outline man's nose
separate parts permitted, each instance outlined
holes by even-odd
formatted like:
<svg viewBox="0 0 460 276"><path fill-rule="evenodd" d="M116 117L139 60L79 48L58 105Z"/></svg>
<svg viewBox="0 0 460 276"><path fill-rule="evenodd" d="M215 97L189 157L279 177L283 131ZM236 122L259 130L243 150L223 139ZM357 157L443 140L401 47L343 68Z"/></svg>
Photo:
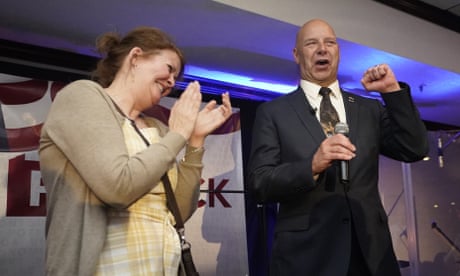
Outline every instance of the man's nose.
<svg viewBox="0 0 460 276"><path fill-rule="evenodd" d="M318 44L318 51L321 52L326 51L326 44L321 42L319 43Z"/></svg>

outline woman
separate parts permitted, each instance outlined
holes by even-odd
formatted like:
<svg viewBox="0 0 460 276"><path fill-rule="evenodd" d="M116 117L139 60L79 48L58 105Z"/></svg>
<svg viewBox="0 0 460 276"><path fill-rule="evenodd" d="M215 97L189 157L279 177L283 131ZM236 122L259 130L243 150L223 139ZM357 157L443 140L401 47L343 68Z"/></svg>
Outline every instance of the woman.
<svg viewBox="0 0 460 276"><path fill-rule="evenodd" d="M178 236L174 228L174 218L167 209L164 189L160 179L166 171L170 178L182 217L186 220L192 215L197 205L205 137L228 119L231 114L231 105L228 93L222 95L222 105L218 106L212 100L200 111L201 96L199 82L191 82L171 109L168 128L158 120L142 115L143 111L159 103L160 99L170 93L184 66L183 56L167 35L155 28L141 27L129 32L122 40L117 34L109 33L99 38L97 47L104 57L99 62L95 74L95 81L83 80L75 81L64 88L57 94L42 130L39 153L42 178L47 191L47 213L46 232L47 236L46 275L177 275L181 252ZM185 146L185 155L176 165L176 157Z"/></svg>

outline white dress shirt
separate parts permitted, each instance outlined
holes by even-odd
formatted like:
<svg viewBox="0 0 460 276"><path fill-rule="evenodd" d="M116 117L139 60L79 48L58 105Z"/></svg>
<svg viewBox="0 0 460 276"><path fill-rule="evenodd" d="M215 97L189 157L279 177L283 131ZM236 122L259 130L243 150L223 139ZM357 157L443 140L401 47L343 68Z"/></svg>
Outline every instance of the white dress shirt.
<svg viewBox="0 0 460 276"><path fill-rule="evenodd" d="M304 92L308 101L313 109L316 111L315 114L319 122L320 119L319 116L320 113L319 110L320 104L322 97L319 93L321 86L305 80L301 80L300 85ZM334 107L337 111L339 118L340 122L347 123L343 99L339 85L338 79L328 87L332 91L330 95L331 102Z"/></svg>

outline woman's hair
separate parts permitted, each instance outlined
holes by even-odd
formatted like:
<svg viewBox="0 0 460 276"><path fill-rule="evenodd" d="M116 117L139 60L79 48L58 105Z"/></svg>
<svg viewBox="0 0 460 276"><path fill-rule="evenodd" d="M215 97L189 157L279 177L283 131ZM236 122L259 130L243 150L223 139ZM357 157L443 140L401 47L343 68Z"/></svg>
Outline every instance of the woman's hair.
<svg viewBox="0 0 460 276"><path fill-rule="evenodd" d="M185 60L181 52L168 35L159 29L152 27L138 27L131 31L122 38L118 33L112 32L104 34L97 39L96 46L102 57L97 64L97 68L92 75L93 80L97 81L103 88L107 87L111 84L122 65L125 58L129 53L132 48L137 47L141 48L147 56L155 53L159 50L171 50L177 53L181 62L180 75L184 70Z"/></svg>

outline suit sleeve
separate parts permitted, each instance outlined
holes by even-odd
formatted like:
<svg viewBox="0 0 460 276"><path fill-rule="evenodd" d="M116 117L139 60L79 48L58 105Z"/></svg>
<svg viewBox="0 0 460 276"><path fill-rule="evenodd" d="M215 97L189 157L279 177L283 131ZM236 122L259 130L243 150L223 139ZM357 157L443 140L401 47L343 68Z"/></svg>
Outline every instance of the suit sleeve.
<svg viewBox="0 0 460 276"><path fill-rule="evenodd" d="M253 133L248 175L250 191L257 202L266 203L277 202L281 202L301 193L306 193L316 186L315 179L314 181L311 168L312 157L314 152L307 153L304 158L300 158L295 160L286 160L282 156L281 148L286 152L292 150L284 146L284 143L289 143L288 139L285 135L287 132L285 118L289 118L289 114L281 117L275 114L281 114L279 110L287 110L282 106L278 106L262 104L257 111L253 129Z"/></svg>
<svg viewBox="0 0 460 276"><path fill-rule="evenodd" d="M412 100L409 86L400 82L402 90L397 92L382 94L385 105L381 122L381 154L394 159L405 162L413 162L418 161L428 154L429 149L426 128L415 105Z"/></svg>

